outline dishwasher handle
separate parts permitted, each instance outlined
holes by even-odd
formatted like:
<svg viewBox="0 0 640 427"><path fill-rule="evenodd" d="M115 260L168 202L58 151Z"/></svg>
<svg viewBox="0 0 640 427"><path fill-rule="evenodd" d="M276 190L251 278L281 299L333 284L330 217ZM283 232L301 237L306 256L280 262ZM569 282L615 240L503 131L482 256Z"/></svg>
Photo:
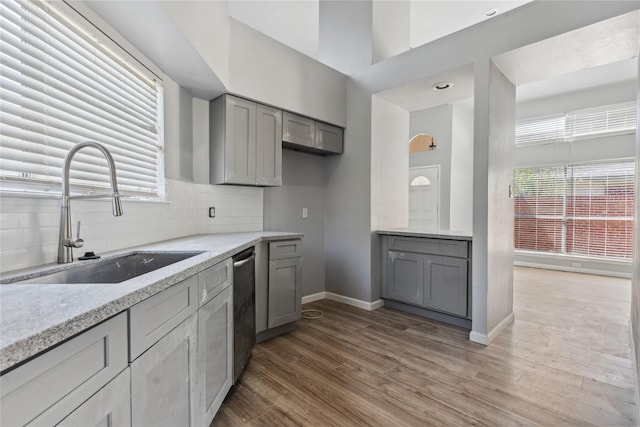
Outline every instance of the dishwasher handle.
<svg viewBox="0 0 640 427"><path fill-rule="evenodd" d="M248 251L246 251L233 258L233 265L234 269L239 268L248 263L248 262L252 262L255 258L255 252L252 250Z"/></svg>

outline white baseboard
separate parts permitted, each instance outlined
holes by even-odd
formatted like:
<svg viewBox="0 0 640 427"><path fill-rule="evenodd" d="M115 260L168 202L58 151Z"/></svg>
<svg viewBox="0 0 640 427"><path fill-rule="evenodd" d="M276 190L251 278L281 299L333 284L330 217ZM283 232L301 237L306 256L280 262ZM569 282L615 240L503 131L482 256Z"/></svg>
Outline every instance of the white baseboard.
<svg viewBox="0 0 640 427"><path fill-rule="evenodd" d="M383 306L384 304L383 300L379 299L372 302L368 302L345 296L329 292L324 291L302 297L302 304L304 304L316 301L323 299L327 299L370 311L377 309Z"/></svg>
<svg viewBox="0 0 640 427"><path fill-rule="evenodd" d="M507 326L514 322L515 318L514 313L512 312L507 316L487 334L483 334L472 330L469 339L474 342L485 345L489 345Z"/></svg>
<svg viewBox="0 0 640 427"><path fill-rule="evenodd" d="M633 371L635 383L635 388L634 386L635 394L636 411L635 415L636 419L635 420L638 425L640 425L640 373L638 369L640 368L637 364L637 355L635 349L633 331L631 320L629 318L629 341L631 348L631 353L633 365Z"/></svg>
<svg viewBox="0 0 640 427"><path fill-rule="evenodd" d="M518 261L514 261L514 266L518 266L536 268L550 270L571 272L587 274L606 276L631 279L631 273L611 271L610 270L594 269L578 267L574 267L561 265L546 264L543 262L537 263L539 262Z"/></svg>
<svg viewBox="0 0 640 427"><path fill-rule="evenodd" d="M324 299L326 298L326 292L322 291L314 294L307 295L302 297L302 304L305 304Z"/></svg>

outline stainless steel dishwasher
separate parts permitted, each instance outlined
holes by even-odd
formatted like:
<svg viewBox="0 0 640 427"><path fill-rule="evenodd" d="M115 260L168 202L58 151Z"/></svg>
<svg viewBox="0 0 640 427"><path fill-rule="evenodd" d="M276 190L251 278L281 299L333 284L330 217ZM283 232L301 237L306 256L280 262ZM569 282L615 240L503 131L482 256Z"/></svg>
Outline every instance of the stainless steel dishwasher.
<svg viewBox="0 0 640 427"><path fill-rule="evenodd" d="M235 384L237 380L250 358L252 349L255 344L256 333L255 322L255 259L254 248L252 247L241 252L233 257L233 282L234 326L234 370L233 383Z"/></svg>

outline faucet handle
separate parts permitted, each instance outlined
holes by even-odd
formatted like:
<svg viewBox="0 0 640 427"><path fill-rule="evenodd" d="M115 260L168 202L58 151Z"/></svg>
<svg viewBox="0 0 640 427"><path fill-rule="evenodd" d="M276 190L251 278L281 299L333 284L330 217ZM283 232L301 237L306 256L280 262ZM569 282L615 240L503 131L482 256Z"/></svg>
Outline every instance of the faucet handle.
<svg viewBox="0 0 640 427"><path fill-rule="evenodd" d="M82 222L78 221L76 238L75 240L72 238L65 241L64 245L68 247L75 248L80 248L84 245L84 241L80 236L80 227L81 223Z"/></svg>

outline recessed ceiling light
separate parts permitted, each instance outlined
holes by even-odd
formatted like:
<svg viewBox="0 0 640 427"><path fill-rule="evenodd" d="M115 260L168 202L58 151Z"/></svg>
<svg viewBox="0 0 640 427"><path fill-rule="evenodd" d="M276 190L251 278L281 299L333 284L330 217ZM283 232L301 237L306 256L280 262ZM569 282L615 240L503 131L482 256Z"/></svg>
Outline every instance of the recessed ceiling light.
<svg viewBox="0 0 640 427"><path fill-rule="evenodd" d="M490 17L491 17L497 14L499 9L493 8L485 11L485 16Z"/></svg>
<svg viewBox="0 0 640 427"><path fill-rule="evenodd" d="M449 82L438 82L433 85L433 89L436 90L445 90L451 88L453 85L453 83Z"/></svg>

